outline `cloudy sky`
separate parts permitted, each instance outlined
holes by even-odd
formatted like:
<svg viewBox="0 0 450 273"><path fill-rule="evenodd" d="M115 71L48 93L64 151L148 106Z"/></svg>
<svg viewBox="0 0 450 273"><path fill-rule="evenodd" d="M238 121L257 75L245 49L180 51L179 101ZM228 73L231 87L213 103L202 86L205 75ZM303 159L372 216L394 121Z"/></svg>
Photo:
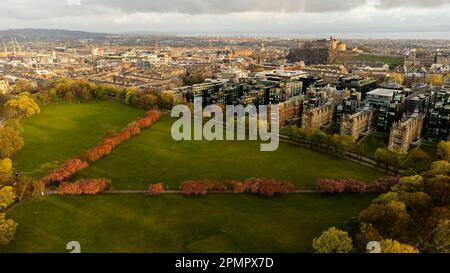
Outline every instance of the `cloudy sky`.
<svg viewBox="0 0 450 273"><path fill-rule="evenodd" d="M198 33L293 33L297 34L316 33L358 33L393 32L450 32L450 0L0 0L0 29L19 28L51 28L81 30L96 32L120 32L143 31Z"/></svg>

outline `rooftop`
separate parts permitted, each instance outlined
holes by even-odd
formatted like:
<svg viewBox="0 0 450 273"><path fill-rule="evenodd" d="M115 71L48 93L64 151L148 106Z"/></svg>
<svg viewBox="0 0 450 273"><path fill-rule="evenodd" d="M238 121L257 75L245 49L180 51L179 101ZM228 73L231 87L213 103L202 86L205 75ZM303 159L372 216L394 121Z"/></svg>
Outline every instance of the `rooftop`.
<svg viewBox="0 0 450 273"><path fill-rule="evenodd" d="M386 96L392 97L396 91L397 93L398 91L399 90L389 89L379 88L377 89L376 89L367 93L369 95Z"/></svg>

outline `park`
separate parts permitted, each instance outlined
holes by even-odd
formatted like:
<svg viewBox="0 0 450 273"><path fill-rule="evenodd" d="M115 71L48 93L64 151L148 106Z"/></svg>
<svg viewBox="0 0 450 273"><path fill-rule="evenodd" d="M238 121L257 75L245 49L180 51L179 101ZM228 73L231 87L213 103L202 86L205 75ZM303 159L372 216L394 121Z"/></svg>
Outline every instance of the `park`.
<svg viewBox="0 0 450 273"><path fill-rule="evenodd" d="M323 196L312 193L306 194L295 194L270 198L246 195L218 194L199 198L170 194L155 197L131 194L103 194L95 196L46 196L42 198L27 200L10 208L8 214L19 223L15 240L1 251L10 252L64 252L68 241L78 240L85 252L258 252L311 252L311 241L324 229L331 225L345 226L349 219L356 216L360 210L368 205L374 196L370 194L330 196ZM73 178L106 178L111 180L113 190L146 189L150 183L162 182L169 189L177 189L183 181L191 179L247 179L251 177L272 178L290 181L299 189L312 189L316 180L322 178L353 178L369 182L383 175L379 172L326 154L283 143L277 151L268 153L260 151L258 142L252 141L193 141L177 142L171 138L170 131L173 119L166 116L139 135L120 145L109 155L92 164ZM142 115L146 111L110 101L99 101L86 103L56 103L43 108L41 113L23 121L25 145L23 149L14 155L13 160L17 171L38 179L68 159L75 156L82 150L94 146L108 130L118 130Z"/></svg>

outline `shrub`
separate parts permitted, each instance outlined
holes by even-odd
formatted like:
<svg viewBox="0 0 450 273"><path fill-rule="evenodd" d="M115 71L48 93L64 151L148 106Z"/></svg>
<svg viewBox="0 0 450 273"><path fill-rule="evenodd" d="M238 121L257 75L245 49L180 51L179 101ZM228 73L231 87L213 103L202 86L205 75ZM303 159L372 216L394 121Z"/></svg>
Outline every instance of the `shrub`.
<svg viewBox="0 0 450 273"><path fill-rule="evenodd" d="M164 191L164 187L162 183L159 183L155 184L151 184L149 187L148 191L148 195L155 196L162 194Z"/></svg>
<svg viewBox="0 0 450 273"><path fill-rule="evenodd" d="M280 181L274 180L270 180L254 178L251 178L243 182L244 192L249 192L253 194L257 194L267 196L273 196L276 194L288 194L294 191L294 186L289 182Z"/></svg>
<svg viewBox="0 0 450 273"><path fill-rule="evenodd" d="M111 181L106 179L83 179L72 183L68 182L61 183L58 188L58 194L63 195L83 195L81 194L90 195L95 195L101 192L111 185Z"/></svg>
<svg viewBox="0 0 450 273"><path fill-rule="evenodd" d="M352 193L365 193L367 188L367 184L361 181L350 179L344 181L345 187L345 192Z"/></svg>
<svg viewBox="0 0 450 273"><path fill-rule="evenodd" d="M193 181L186 181L181 184L181 192L185 195L206 195L208 192L208 183L204 181L197 181L191 180Z"/></svg>
<svg viewBox="0 0 450 273"><path fill-rule="evenodd" d="M206 195L210 191L232 191L235 193L249 193L267 196L273 196L277 194L287 194L293 192L295 188L292 184L288 182L255 178L251 178L245 181L233 180L218 181L210 180L196 180L186 181L182 183L181 188L182 193L186 195Z"/></svg>
<svg viewBox="0 0 450 273"><path fill-rule="evenodd" d="M400 182L400 177L388 176L387 177L383 177L378 179L373 182L368 184L367 187L367 192L374 193L385 193L389 191L391 187L392 187L399 184Z"/></svg>
<svg viewBox="0 0 450 273"><path fill-rule="evenodd" d="M345 184L343 181L327 179L321 179L317 181L315 186L316 192L321 193L343 193L345 190Z"/></svg>

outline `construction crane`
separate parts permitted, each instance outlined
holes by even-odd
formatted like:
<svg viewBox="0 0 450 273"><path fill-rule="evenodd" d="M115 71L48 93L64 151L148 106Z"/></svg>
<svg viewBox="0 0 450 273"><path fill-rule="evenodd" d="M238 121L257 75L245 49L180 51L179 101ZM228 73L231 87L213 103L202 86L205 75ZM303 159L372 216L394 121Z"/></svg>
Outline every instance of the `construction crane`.
<svg viewBox="0 0 450 273"><path fill-rule="evenodd" d="M7 47L3 36L0 36L2 40L3 44L4 50L5 55L9 54L8 53Z"/></svg>
<svg viewBox="0 0 450 273"><path fill-rule="evenodd" d="M19 53L22 51L20 46L15 36L14 35L14 40L19 51Z"/></svg>
<svg viewBox="0 0 450 273"><path fill-rule="evenodd" d="M14 40L11 36L11 40L13 48L13 54L16 55L16 47L14 43Z"/></svg>

